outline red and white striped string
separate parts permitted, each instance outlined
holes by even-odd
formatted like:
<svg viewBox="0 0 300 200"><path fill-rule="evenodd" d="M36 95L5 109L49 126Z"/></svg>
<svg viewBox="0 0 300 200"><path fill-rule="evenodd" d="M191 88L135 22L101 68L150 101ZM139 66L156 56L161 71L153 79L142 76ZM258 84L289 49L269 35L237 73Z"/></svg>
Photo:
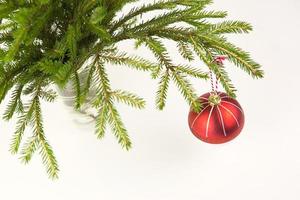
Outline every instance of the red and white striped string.
<svg viewBox="0 0 300 200"><path fill-rule="evenodd" d="M218 79L219 79L216 75L215 78L215 82L214 80L214 76L212 71L210 70L209 72L211 81L212 93L214 93L218 92L219 88L218 87L219 83ZM213 62L219 66L221 66L221 68L224 64L224 62L227 58L228 57L224 56L220 55L222 56L217 56L215 57Z"/></svg>

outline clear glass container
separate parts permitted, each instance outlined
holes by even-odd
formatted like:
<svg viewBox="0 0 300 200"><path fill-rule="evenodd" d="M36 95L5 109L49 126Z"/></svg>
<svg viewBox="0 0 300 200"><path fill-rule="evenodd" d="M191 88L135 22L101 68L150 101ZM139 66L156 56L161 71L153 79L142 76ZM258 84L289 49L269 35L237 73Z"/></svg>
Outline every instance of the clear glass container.
<svg viewBox="0 0 300 200"><path fill-rule="evenodd" d="M96 109L92 107L92 102L95 97L96 97L96 93L95 88L91 87L89 94L87 95L86 102L82 105L80 109L77 110L74 108L76 96L76 91L73 87L74 84L72 80L66 84L65 88L62 89L58 87L56 87L59 97L69 110L69 111L74 113L74 112L81 115L80 117L76 117L76 121L84 124L94 122L96 118L97 113ZM81 85L82 86L83 86L87 78L88 74L86 71L82 71L80 72L79 73L79 78Z"/></svg>

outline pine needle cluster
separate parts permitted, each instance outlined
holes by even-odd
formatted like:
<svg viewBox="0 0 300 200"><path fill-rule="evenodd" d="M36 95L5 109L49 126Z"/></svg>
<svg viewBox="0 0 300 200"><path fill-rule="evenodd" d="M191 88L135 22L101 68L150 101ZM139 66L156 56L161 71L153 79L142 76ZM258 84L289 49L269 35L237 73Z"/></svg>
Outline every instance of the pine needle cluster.
<svg viewBox="0 0 300 200"><path fill-rule="evenodd" d="M87 97L91 89L97 91L91 105L99 111L96 120L96 137L101 138L105 135L106 126L110 126L119 143L126 149L131 148L131 142L124 124L114 102L121 102L133 107L140 109L145 106L145 101L136 95L126 91L112 88L106 71L110 64L122 65L147 72L155 79L159 80L156 100L157 108L161 110L165 107L169 84L174 82L185 99L196 111L201 111L201 103L196 100L196 95L188 77L195 77L201 79L208 79L208 74L197 67L173 63L164 40L171 40L177 43L178 51L186 61L202 60L212 72L216 74L227 93L234 97L235 89L225 70L217 66L213 61L215 55L225 55L235 65L245 71L254 78L263 78L263 73L259 64L252 60L249 54L228 41L225 36L229 34L249 33L253 28L249 23L240 21L226 21L214 23L209 19L218 18L225 18L228 14L223 11L208 11L207 6L213 2L209 0L161 0L139 6L134 6L139 0L0 0L0 104L9 95L10 100L3 116L4 120L9 120L16 115L18 119L10 150L14 154L19 153L23 162L28 164L36 150L40 153L50 178L57 178L59 170L56 159L44 133L41 105L41 101L53 102L56 97L56 92L49 88L54 85L64 88L68 82L73 81L73 89L76 94L74 109L79 109L87 101ZM137 56L131 56L119 50L116 44L125 40L135 40L137 49L142 45L147 47L157 59L154 63ZM23 138L25 130L28 126L32 127L32 135L28 138ZM150 19L144 20L143 15L157 10ZM126 4L132 4L132 9L126 13L122 12ZM79 73L84 70L87 74L85 81L79 78Z"/></svg>

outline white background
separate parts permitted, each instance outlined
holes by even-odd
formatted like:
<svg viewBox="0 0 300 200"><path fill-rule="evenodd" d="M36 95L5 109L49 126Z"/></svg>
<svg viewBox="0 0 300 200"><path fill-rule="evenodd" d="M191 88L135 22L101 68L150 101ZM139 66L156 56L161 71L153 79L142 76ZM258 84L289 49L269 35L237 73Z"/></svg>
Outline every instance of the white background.
<svg viewBox="0 0 300 200"><path fill-rule="evenodd" d="M109 130L102 142L95 138L93 125L79 124L80 117L71 112L60 100L53 104L44 104L43 108L46 133L49 140L54 149L60 165L60 179L56 181L49 180L41 163L39 155L35 154L33 161L27 166L22 165L17 156L13 156L8 152L10 140L14 129L15 121L8 123L0 120L0 199L7 200L27 199L36 200L94 199L117 200L121 199L140 200L199 200L247 200L260 199L269 200L300 200L300 150L299 105L300 97L298 87L299 83L300 5L299 0L215 0L215 4L209 8L229 10L229 19L237 19L251 22L256 30L248 35L235 36L231 40L252 53L254 59L262 64L267 76L262 80L253 80L236 67L226 63L232 79L239 91L238 98L246 113L246 125L241 135L232 142L222 145L209 145L199 141L190 133L187 123L188 106L173 84L170 89L167 106L163 113L155 110L154 100L157 82L150 79L146 73L129 70L123 67L110 67L109 72L114 88L121 88L135 92L144 97L148 102L146 110L138 111L122 105L118 105L133 142L133 149L128 152L121 149ZM195 86L199 95L209 90L209 83L194 80ZM127 48L132 43L123 43L122 48ZM148 52L139 51L147 57ZM1 111L5 109L2 104Z"/></svg>

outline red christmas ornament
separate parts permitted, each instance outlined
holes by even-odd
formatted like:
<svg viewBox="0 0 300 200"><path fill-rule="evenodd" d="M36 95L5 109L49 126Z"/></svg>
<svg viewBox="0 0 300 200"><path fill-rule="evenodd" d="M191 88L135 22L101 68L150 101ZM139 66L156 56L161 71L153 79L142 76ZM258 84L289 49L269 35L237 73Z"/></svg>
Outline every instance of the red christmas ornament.
<svg viewBox="0 0 300 200"><path fill-rule="evenodd" d="M191 108L188 118L189 126L192 132L196 137L205 142L213 144L218 144L225 143L233 139L240 134L243 128L244 124L244 113L238 101L230 97L226 93L218 92L213 92L211 93L207 93L198 98L202 103L203 107L202 111L199 113L194 112Z"/></svg>

